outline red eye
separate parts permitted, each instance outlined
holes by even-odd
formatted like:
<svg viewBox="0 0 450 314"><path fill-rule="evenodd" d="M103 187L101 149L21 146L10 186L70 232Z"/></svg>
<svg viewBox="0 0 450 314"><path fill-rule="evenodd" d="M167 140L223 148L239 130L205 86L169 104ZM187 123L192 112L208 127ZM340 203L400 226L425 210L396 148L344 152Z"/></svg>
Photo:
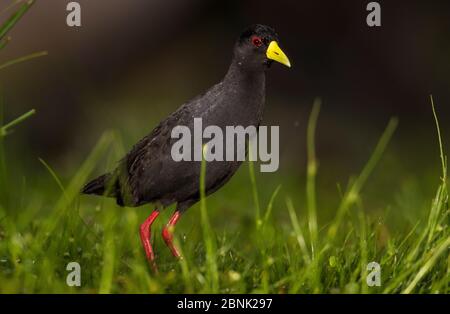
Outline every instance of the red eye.
<svg viewBox="0 0 450 314"><path fill-rule="evenodd" d="M257 36L253 36L252 39L252 44L256 47L260 47L263 43L261 38Z"/></svg>

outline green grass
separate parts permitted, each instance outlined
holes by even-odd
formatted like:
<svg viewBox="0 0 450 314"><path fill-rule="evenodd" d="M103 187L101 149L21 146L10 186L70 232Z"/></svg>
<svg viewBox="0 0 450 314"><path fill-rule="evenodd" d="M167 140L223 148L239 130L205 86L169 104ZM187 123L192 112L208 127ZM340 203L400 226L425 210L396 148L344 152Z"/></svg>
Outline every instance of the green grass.
<svg viewBox="0 0 450 314"><path fill-rule="evenodd" d="M35 0L16 0L8 6L2 10L0 10L0 14L4 13L13 8L18 7L12 15L1 25L0 26L0 51L6 47L11 40L11 38L8 34L31 8L35 2ZM47 55L49 53L46 51L40 51L10 60L4 62L0 62L0 71L8 67L27 61Z"/></svg>
<svg viewBox="0 0 450 314"><path fill-rule="evenodd" d="M173 259L160 236L162 227L174 208L167 209L156 222L153 231L153 241L160 272L154 275L145 259L138 235L139 225L151 211L151 205L140 208L119 208L109 199L78 195L79 188L92 176L112 167L123 154L125 146L117 132L106 132L89 155L70 179L60 178L51 165L41 159L41 169L35 169L35 173L20 174L20 160L5 160L1 181L0 218L0 293L219 293L449 293L450 258L448 252L450 245L447 166L438 120L432 103L438 134L441 174L435 177L436 192L423 201L429 204L425 216L418 201L410 211L419 213L414 225L396 223L404 219L403 211L390 202L380 213L369 210L365 195L374 192L367 188L397 126L396 119L389 123L360 174L350 179L346 189L341 192L340 200L334 206L324 205L321 200L327 197L318 183L321 174L315 150L315 132L320 126L319 112L320 102L316 101L311 113L307 135L307 174L303 184L279 177L272 191L263 179L268 175L255 173L252 162L247 164L225 188L208 198L204 198L204 175L199 182L203 199L183 216L175 231L175 240L185 258L179 261ZM66 282L66 265L73 260L81 265L82 287L67 287ZM367 264L373 260L381 265L381 287L367 287ZM407 191L403 198L414 199L415 191ZM331 213L335 218L321 219L324 212ZM203 163L202 173L208 172L207 163ZM399 190L390 192L398 195L401 190L399 181ZM393 172L391 180L398 180ZM7 137L13 141L14 133ZM0 160L6 159L2 152Z"/></svg>

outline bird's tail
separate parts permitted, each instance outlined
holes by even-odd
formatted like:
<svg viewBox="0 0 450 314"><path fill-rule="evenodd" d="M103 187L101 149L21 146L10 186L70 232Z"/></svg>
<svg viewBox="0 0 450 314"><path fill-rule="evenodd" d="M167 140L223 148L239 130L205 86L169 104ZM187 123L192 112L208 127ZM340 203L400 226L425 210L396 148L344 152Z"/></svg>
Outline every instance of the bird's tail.
<svg viewBox="0 0 450 314"><path fill-rule="evenodd" d="M85 194L105 195L106 186L109 185L110 177L111 179L111 174L104 174L89 182L84 186L81 192Z"/></svg>

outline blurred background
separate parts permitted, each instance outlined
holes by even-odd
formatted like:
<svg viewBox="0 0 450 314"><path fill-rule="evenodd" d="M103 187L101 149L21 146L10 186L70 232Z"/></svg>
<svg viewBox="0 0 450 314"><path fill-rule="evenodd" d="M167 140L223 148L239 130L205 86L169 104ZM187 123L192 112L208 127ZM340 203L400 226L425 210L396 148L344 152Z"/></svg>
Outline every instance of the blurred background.
<svg viewBox="0 0 450 314"><path fill-rule="evenodd" d="M439 154L429 95L433 93L442 126L443 135L448 147L450 136L450 1L379 1L382 9L382 26L371 28L366 25L366 6L369 1L268 1L264 0L228 1L186 0L182 1L142 0L80 0L82 11L82 27L69 28L66 24L66 7L68 0L46 0L37 2L11 33L12 40L0 57L1 61L40 50L48 50L47 56L0 71L0 87L7 121L34 107L38 113L30 120L18 127L14 135L6 139L9 158L21 161L17 176L27 172L38 176L47 171L39 164L38 157L43 158L64 177L71 177L105 130L114 128L123 138L127 150L161 120L183 103L222 79L230 61L233 44L242 29L251 24L258 23L272 25L280 35L281 46L293 63L291 70L275 64L268 74L266 111L263 125L280 125L281 155L280 171L276 174L259 174L259 179L271 192L280 182L295 191L303 184L305 171L305 133L308 116L315 98L320 97L323 102L318 128L319 186L337 197L336 182L345 183L350 175L358 173L369 157L378 139L391 117L399 117L399 127L372 184L372 203L374 207L386 205L386 192L399 189L403 182L412 182L409 190L433 191L439 175ZM0 6L5 8L11 1L1 0ZM0 17L8 18L9 11Z"/></svg>

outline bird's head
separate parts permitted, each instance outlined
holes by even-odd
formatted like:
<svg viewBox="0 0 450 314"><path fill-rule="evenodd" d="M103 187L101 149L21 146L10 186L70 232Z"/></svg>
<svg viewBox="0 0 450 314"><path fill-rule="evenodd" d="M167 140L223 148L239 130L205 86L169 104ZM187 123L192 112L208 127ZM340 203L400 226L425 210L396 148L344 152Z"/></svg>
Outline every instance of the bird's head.
<svg viewBox="0 0 450 314"><path fill-rule="evenodd" d="M244 30L240 36L235 46L234 55L240 64L256 69L259 68L265 69L271 65L274 60L288 67L292 67L288 58L278 45L279 40L278 35L271 27L259 24L255 24Z"/></svg>

